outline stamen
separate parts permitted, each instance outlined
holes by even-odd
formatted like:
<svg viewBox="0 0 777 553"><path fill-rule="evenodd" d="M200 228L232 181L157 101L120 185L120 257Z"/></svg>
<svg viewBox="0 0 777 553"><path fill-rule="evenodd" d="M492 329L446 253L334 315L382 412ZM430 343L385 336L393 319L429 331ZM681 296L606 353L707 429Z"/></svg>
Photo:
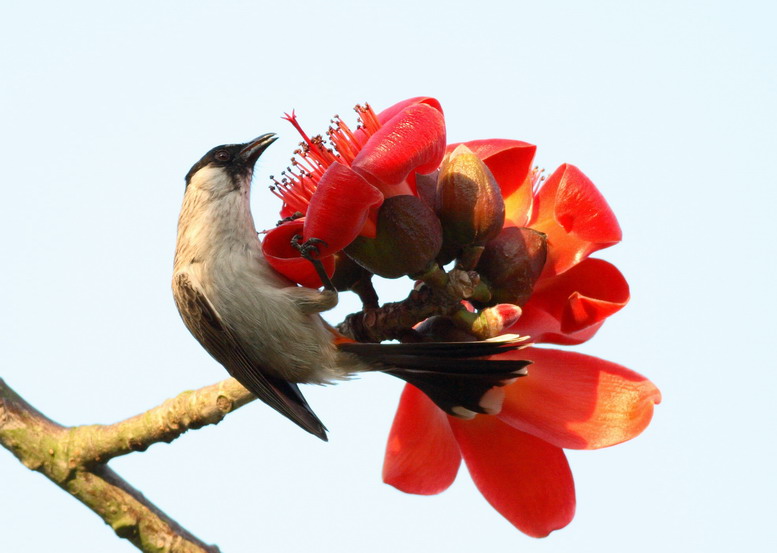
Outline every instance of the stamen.
<svg viewBox="0 0 777 553"><path fill-rule="evenodd" d="M282 200L287 207L295 211L306 213L310 200L327 168L337 161L349 166L357 156L367 138L377 131L381 126L371 107L365 103L354 108L358 115L356 133L336 114L331 121L331 125L326 133L327 139L320 135L309 136L304 131L298 121L294 109L291 114L285 113L283 119L290 122L304 140L294 152L290 167L281 172L281 180L270 177L274 184L270 186L271 192Z"/></svg>
<svg viewBox="0 0 777 553"><path fill-rule="evenodd" d="M542 168L539 168L539 166L535 166L532 170L528 177L531 183L532 191L534 193L536 193L546 178L544 174L546 169Z"/></svg>
<svg viewBox="0 0 777 553"><path fill-rule="evenodd" d="M360 148L358 139L347 125L336 115L332 121L335 127L330 127L327 132L330 142L340 155L345 162L350 165L358 154Z"/></svg>
<svg viewBox="0 0 777 553"><path fill-rule="evenodd" d="M359 120L367 134L370 136L380 129L381 125L378 120L377 116L368 103L366 103L362 106L357 105L354 109L358 114Z"/></svg>

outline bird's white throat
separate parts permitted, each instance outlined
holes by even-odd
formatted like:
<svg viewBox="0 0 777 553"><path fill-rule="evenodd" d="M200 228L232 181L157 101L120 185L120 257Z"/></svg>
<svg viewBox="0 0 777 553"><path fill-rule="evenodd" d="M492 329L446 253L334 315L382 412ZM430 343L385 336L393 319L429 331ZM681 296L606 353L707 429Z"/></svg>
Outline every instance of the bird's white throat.
<svg viewBox="0 0 777 553"><path fill-rule="evenodd" d="M250 210L250 175L236 186L234 179L222 168L209 166L202 169L193 176L186 190L178 225L178 239L176 261L176 267L195 261L204 262L215 261L232 253L250 253L261 256L254 222Z"/></svg>

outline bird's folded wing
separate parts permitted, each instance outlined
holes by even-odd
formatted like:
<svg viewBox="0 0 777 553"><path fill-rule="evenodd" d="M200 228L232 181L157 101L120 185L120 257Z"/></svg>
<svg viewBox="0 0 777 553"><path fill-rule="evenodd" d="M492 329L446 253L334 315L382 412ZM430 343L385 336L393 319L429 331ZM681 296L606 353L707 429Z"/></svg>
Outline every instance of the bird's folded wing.
<svg viewBox="0 0 777 553"><path fill-rule="evenodd" d="M232 376L264 402L309 432L326 441L326 429L307 403L296 384L267 375L259 363L252 359L233 332L226 326L212 305L185 272L174 277L174 296L181 315L187 327L209 353L226 368Z"/></svg>

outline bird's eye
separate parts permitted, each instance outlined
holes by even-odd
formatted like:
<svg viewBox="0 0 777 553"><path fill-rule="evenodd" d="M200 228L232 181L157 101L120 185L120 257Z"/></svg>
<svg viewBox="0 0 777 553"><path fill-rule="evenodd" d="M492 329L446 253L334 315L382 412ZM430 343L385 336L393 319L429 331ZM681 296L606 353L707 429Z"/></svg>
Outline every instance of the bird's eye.
<svg viewBox="0 0 777 553"><path fill-rule="evenodd" d="M215 153L215 159L222 162L227 161L231 158L231 156L229 152L225 150L221 150Z"/></svg>

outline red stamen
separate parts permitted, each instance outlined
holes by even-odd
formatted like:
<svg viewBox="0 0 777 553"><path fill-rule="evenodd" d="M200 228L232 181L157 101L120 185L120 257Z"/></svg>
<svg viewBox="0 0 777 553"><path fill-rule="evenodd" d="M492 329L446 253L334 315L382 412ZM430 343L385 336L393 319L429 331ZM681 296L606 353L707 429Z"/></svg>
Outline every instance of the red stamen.
<svg viewBox="0 0 777 553"><path fill-rule="evenodd" d="M357 113L365 131L366 131L369 137L382 127L376 115L369 104L365 103L362 107L358 105L354 108Z"/></svg>
<svg viewBox="0 0 777 553"><path fill-rule="evenodd" d="M358 153L360 148L357 138L348 126L336 115L332 121L335 125L335 128L330 127L327 133L329 140L346 163L350 165Z"/></svg>
<svg viewBox="0 0 777 553"><path fill-rule="evenodd" d="M280 182L273 177L274 186L270 187L272 193L278 197L291 209L305 214L311 198L316 189L318 183L328 167L337 162L350 166L358 154L366 139L356 134L336 114L331 122L335 127L330 127L327 132L328 143L333 147L327 147L327 142L321 135L307 136L298 121L294 109L291 114L285 113L283 119L290 122L303 139L298 150L293 151L295 156L291 161L291 166L281 173L283 178ZM354 108L358 115L358 124L356 128L368 138L381 127L376 115L367 103Z"/></svg>

